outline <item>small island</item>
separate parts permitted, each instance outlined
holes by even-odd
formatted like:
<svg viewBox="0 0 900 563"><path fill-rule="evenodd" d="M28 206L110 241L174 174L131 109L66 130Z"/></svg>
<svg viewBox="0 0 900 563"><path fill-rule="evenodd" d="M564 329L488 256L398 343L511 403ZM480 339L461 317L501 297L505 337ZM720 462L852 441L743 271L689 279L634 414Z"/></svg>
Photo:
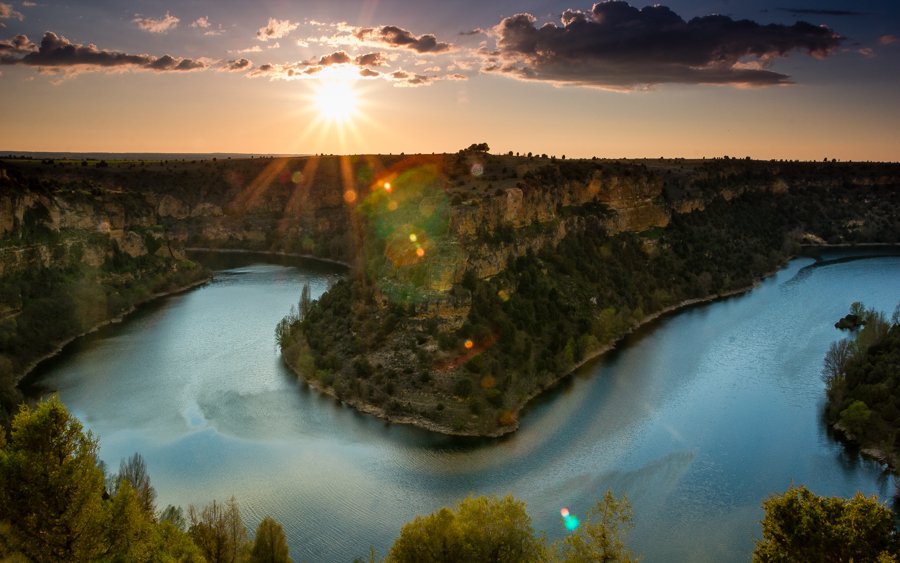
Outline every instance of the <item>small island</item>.
<svg viewBox="0 0 900 563"><path fill-rule="evenodd" d="M858 446L863 454L885 463L893 471L897 470L900 457L900 365L900 303L889 320L883 312L866 308L858 302L852 305L850 314L859 317L862 328L850 338L837 341L832 344L825 358L823 371L827 386L826 420L849 442Z"/></svg>

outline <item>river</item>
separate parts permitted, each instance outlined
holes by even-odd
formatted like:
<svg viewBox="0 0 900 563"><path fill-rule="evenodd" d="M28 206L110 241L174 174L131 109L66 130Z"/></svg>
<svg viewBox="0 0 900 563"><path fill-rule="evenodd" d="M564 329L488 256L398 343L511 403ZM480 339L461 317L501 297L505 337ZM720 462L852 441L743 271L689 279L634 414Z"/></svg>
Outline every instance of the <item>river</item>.
<svg viewBox="0 0 900 563"><path fill-rule="evenodd" d="M857 490L889 499L894 485L877 464L849 453L829 436L820 418L825 389L819 373L830 342L846 336L832 326L856 299L890 314L900 298L900 258L887 256L817 264L810 258L797 258L749 293L681 311L636 332L610 354L587 365L524 412L519 432L500 440L454 439L384 422L356 412L305 388L283 365L275 348L273 326L299 298L302 283L309 282L315 298L343 274L338 267L309 261L244 254L197 255L218 273L209 285L147 305L123 322L78 340L29 378L30 394L56 389L64 402L101 441L100 456L111 469L137 450L145 458L161 507L237 498L250 533L264 516L272 515L284 525L294 561L350 561L373 547L383 556L404 522L472 494L512 494L526 501L535 527L553 540L565 533L558 510L565 505L578 515L585 512L609 489L632 500L635 526L626 543L648 561L747 561L759 534L760 504L769 495L802 483L818 494L850 496Z"/></svg>

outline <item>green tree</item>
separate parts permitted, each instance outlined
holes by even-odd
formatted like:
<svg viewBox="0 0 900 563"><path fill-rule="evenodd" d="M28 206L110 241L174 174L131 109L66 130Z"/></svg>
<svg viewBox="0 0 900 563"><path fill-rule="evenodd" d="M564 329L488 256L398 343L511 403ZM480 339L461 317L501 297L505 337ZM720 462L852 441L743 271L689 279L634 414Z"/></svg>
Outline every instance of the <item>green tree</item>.
<svg viewBox="0 0 900 563"><path fill-rule="evenodd" d="M872 415L873 414L864 401L856 400L840 413L840 425L849 433L858 438L863 438L865 434L867 425Z"/></svg>
<svg viewBox="0 0 900 563"><path fill-rule="evenodd" d="M189 505L188 513L190 522L189 534L201 551L206 560L211 563L234 563L246 560L247 553L249 546L246 529L241 521L239 509L236 501L233 497L225 503L219 503L215 500L201 509Z"/></svg>
<svg viewBox="0 0 900 563"><path fill-rule="evenodd" d="M134 453L130 458L121 461L118 477L119 482L124 481L128 483L137 495L143 510L153 518L156 510L155 505L156 492L150 483L150 479L143 457L138 453Z"/></svg>
<svg viewBox="0 0 900 563"><path fill-rule="evenodd" d="M148 513L144 508L142 498L127 480L121 479L119 483L118 490L111 500L109 524L106 531L108 540L108 553L114 555L116 559L127 561L150 561L157 550L160 546L156 528L152 519L152 513Z"/></svg>
<svg viewBox="0 0 900 563"><path fill-rule="evenodd" d="M0 522L5 523L4 542L8 550L35 561L82 561L95 559L105 552L106 512L102 498L104 487L103 473L97 466L97 443L89 432L83 432L81 423L70 415L59 399L55 396L39 404L33 411L24 405L14 419L8 442L0 450Z"/></svg>
<svg viewBox="0 0 900 563"><path fill-rule="evenodd" d="M535 537L523 502L508 496L502 498L481 496L465 498L453 510L444 508L430 515L417 517L402 528L399 536L391 548L387 558L388 562L404 563L453 562L462 561L473 562L516 562L541 561L546 558L546 550L543 540Z"/></svg>
<svg viewBox="0 0 900 563"><path fill-rule="evenodd" d="M781 495L775 495L764 501L765 516L762 522L762 540L757 540L753 556L753 562L780 562L815 561L823 563L857 561L897 561L897 539L894 529L893 514L874 497L868 498L858 492L852 499L817 496L801 485L790 489Z"/></svg>
<svg viewBox="0 0 900 563"><path fill-rule="evenodd" d="M632 509L626 497L618 501L611 491L607 491L603 500L599 502L574 532L554 544L554 549L557 560L569 563L586 562L628 563L640 560L626 549L622 538L632 526Z"/></svg>
<svg viewBox="0 0 900 563"><path fill-rule="evenodd" d="M277 521L268 516L262 520L257 528L250 560L254 563L289 563L292 561L290 557L285 535L282 527Z"/></svg>

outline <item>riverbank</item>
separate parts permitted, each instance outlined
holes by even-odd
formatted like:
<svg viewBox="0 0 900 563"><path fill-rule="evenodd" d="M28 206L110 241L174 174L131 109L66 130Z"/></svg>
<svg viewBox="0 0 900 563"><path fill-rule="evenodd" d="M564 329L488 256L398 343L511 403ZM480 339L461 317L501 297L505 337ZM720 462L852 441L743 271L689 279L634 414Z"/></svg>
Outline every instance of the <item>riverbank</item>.
<svg viewBox="0 0 900 563"><path fill-rule="evenodd" d="M154 293L135 303L126 310L115 316L100 322L80 333L72 336L56 344L52 350L28 364L25 368L16 378L16 386L24 380L42 363L58 355L69 345L80 338L96 332L104 327L121 322L143 305L164 297L177 295L206 284L213 278L212 274L207 272L203 278L192 281L185 285L169 290Z"/></svg>

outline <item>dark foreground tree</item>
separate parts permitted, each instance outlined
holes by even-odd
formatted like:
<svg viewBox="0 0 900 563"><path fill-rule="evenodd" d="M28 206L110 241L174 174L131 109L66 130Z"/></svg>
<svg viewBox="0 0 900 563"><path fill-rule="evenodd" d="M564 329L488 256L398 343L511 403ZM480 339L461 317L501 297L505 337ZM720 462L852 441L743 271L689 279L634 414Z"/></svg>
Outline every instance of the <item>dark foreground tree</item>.
<svg viewBox="0 0 900 563"><path fill-rule="evenodd" d="M822 562L877 561L883 563L898 560L898 544L894 526L893 514L874 497L868 498L858 492L852 499L817 496L801 485L790 489L781 495L774 495L764 502L765 516L762 522L762 540L757 541L753 557L754 562L784 562L811 561Z"/></svg>
<svg viewBox="0 0 900 563"><path fill-rule="evenodd" d="M285 535L282 527L277 521L270 517L267 517L262 520L257 528L253 548L251 552L251 561L254 563L289 563L292 561L290 557Z"/></svg>
<svg viewBox="0 0 900 563"><path fill-rule="evenodd" d="M0 544L8 554L18 553L33 561L86 561L96 559L105 553L106 512L103 501L104 477L97 464L97 443L89 433L85 434L79 421L70 415L58 398L53 397L31 410L24 406L14 418L8 444L0 443L0 520L3 536Z"/></svg>

